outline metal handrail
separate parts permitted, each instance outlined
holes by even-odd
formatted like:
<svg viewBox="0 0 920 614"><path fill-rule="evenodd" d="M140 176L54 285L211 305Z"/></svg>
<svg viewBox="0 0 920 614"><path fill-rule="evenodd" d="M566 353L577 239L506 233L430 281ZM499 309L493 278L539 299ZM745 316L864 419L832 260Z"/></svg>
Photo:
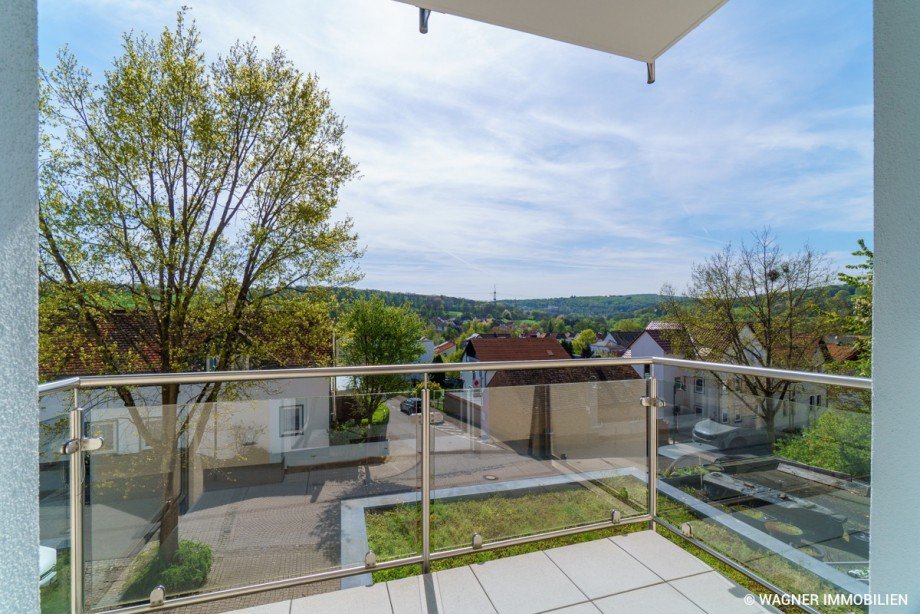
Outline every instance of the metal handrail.
<svg viewBox="0 0 920 614"><path fill-rule="evenodd" d="M480 371L504 371L528 369L551 369L592 368L618 366L657 365L681 367L702 370L772 378L869 390L873 381L868 378L789 370L662 357L645 357L641 358L621 358L538 360L518 361L356 366L210 372L80 376L38 385L39 394L76 388L85 389L120 386L148 386L170 384L196 384L332 377L346 377L382 375L401 375Z"/></svg>
<svg viewBox="0 0 920 614"><path fill-rule="evenodd" d="M80 381L80 377L73 377L64 379L57 380L37 385L38 393L40 394L58 391L64 391L74 389L78 387Z"/></svg>
<svg viewBox="0 0 920 614"><path fill-rule="evenodd" d="M722 363L663 357L654 357L651 362L656 365L681 367L709 371L713 371L770 378L799 382L820 384L870 390L872 385L872 380L868 378L773 368Z"/></svg>

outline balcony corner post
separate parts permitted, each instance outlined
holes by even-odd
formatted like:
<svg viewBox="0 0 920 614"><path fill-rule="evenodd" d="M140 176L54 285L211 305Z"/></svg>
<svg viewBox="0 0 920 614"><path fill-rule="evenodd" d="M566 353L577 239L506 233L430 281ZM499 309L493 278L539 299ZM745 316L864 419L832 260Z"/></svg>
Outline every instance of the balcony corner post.
<svg viewBox="0 0 920 614"><path fill-rule="evenodd" d="M647 413L648 437L648 500L649 528L654 531L656 527L655 520L657 516L657 482L658 418L658 384L653 364L647 384L648 403L646 407Z"/></svg>
<svg viewBox="0 0 920 614"><path fill-rule="evenodd" d="M423 573L430 573L430 557L431 553L430 536L431 460L431 445L430 441L431 425L430 391L428 387L428 373L424 373L424 386L422 390L422 411L420 428L421 442L421 493L422 569Z"/></svg>
<svg viewBox="0 0 920 614"><path fill-rule="evenodd" d="M75 614L84 614L84 602L83 581L84 577L83 564L84 560L83 545L83 509L84 475L85 471L83 446L78 444L69 456L69 498L70 530L70 590L71 612ZM79 388L75 388L73 402L69 417L70 437L72 441L82 442L84 438L84 422L83 411L79 403Z"/></svg>

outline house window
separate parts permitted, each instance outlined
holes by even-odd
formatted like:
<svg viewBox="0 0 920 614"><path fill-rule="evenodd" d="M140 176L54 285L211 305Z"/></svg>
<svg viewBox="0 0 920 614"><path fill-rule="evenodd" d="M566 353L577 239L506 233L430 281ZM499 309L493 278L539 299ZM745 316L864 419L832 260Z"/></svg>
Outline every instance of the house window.
<svg viewBox="0 0 920 614"><path fill-rule="evenodd" d="M695 391L698 395L699 394L703 393L704 389L704 379L702 378L696 378L695 381Z"/></svg>
<svg viewBox="0 0 920 614"><path fill-rule="evenodd" d="M280 407L280 432L282 437L302 435L304 424L304 407L301 403L294 405L288 405Z"/></svg>
<svg viewBox="0 0 920 614"><path fill-rule="evenodd" d="M208 356L206 360L206 372L212 372L217 371L218 367L218 356Z"/></svg>
<svg viewBox="0 0 920 614"><path fill-rule="evenodd" d="M677 376L676 378L675 376L674 384L675 390L684 390L685 388L683 377Z"/></svg>
<svg viewBox="0 0 920 614"><path fill-rule="evenodd" d="M740 412L736 412L734 421L737 425L738 424L742 422L742 420Z"/></svg>
<svg viewBox="0 0 920 614"><path fill-rule="evenodd" d="M721 414L721 422L724 423L728 423L729 419L728 418L728 413L723 411Z"/></svg>
<svg viewBox="0 0 920 614"><path fill-rule="evenodd" d="M103 421L94 422L89 425L88 432L94 437L101 437L104 443L99 452L106 453L104 452L112 453L117 451L117 420L107 420Z"/></svg>
<svg viewBox="0 0 920 614"><path fill-rule="evenodd" d="M696 414L700 414L700 416L703 412L703 409L701 405L695 405L694 408Z"/></svg>
<svg viewBox="0 0 920 614"><path fill-rule="evenodd" d="M818 407L822 405L822 395L818 394L819 395L813 395L809 396L809 407Z"/></svg>

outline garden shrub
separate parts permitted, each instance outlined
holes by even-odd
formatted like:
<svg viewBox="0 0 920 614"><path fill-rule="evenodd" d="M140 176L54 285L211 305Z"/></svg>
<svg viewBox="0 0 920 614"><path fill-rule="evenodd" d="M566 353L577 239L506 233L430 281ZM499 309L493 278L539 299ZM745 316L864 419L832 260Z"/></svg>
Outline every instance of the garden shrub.
<svg viewBox="0 0 920 614"><path fill-rule="evenodd" d="M186 593L202 586L206 581L212 565L212 548L207 544L192 540L180 540L175 560L165 564L158 556L159 547L153 547L140 555L134 565L131 577L123 596L128 599L146 598L152 589L161 584L164 586L168 595Z"/></svg>

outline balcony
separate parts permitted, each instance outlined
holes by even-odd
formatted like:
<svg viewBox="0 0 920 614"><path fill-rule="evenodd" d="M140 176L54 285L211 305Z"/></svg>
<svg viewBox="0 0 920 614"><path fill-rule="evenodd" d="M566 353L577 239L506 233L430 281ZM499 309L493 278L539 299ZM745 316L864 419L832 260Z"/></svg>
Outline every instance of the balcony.
<svg viewBox="0 0 920 614"><path fill-rule="evenodd" d="M175 606L189 612L221 612L256 606L262 611L465 611L462 599L479 600L501 613L562 608L591 611L621 606L716 612L738 610L748 593L828 596L831 603L803 603L805 611L832 611L867 592L869 562L868 387L867 379L670 359L647 358L386 366L78 378L40 386L43 426L42 543L58 551L57 599L73 612L140 612ZM724 383L718 404L699 413L669 396L672 383L641 375L654 363ZM474 369L485 372L481 396L433 385L441 373ZM329 385L335 377L386 377L387 392L370 395ZM788 381L784 398L758 397L744 381ZM173 569L162 569L160 548L178 549ZM161 403L168 389L177 402Z"/></svg>

